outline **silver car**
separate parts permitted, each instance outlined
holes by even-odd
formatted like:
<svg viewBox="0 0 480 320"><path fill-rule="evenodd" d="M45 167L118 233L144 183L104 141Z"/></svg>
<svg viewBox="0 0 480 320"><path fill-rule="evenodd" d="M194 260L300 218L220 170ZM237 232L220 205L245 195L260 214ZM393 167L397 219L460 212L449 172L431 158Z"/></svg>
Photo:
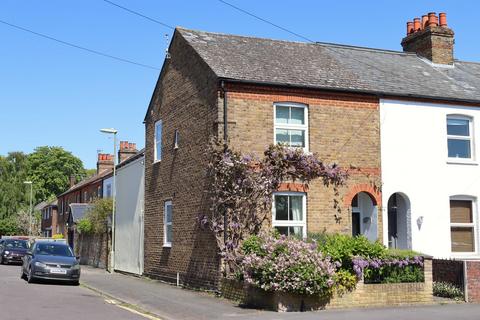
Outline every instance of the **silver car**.
<svg viewBox="0 0 480 320"><path fill-rule="evenodd" d="M43 241L38 241L33 244L24 257L21 272L21 277L31 283L38 279L57 280L66 281L75 285L79 285L80 273L80 266L78 260L73 253L71 249L66 243Z"/></svg>

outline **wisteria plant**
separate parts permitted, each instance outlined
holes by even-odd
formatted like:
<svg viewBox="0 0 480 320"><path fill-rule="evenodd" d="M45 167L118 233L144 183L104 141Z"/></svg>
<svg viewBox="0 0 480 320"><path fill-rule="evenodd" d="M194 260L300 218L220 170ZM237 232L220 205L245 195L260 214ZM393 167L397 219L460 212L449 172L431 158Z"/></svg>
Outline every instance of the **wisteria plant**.
<svg viewBox="0 0 480 320"><path fill-rule="evenodd" d="M252 155L239 153L218 142L214 142L210 151L211 159L208 169L211 180L208 190L211 205L209 214L200 214L198 218L199 225L203 228L208 228L213 231L221 254L225 262L225 275L238 268L239 256L239 246L244 238L259 233L264 222L271 213L273 194L283 182L300 182L307 186L312 180L321 179L324 185L332 187L338 196L338 187L343 185L348 176L347 172L335 164L329 165L323 163L315 154L307 153L299 148L290 148L283 145L271 145L266 149L262 158ZM339 210L338 202L335 198L332 205Z"/></svg>

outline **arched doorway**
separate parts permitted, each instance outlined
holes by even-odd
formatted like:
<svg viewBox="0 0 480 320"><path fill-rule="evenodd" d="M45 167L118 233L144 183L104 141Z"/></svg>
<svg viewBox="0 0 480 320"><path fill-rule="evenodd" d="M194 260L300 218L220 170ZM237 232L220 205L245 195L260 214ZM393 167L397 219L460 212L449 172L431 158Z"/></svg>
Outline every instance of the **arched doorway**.
<svg viewBox="0 0 480 320"><path fill-rule="evenodd" d="M377 204L373 196L366 192L358 192L353 198L351 203L352 223L352 235L354 236L363 235L368 238L372 242L377 240L378 234Z"/></svg>
<svg viewBox="0 0 480 320"><path fill-rule="evenodd" d="M411 249L411 222L410 202L408 198L405 194L397 192L391 195L388 201L388 244L389 248L407 249Z"/></svg>

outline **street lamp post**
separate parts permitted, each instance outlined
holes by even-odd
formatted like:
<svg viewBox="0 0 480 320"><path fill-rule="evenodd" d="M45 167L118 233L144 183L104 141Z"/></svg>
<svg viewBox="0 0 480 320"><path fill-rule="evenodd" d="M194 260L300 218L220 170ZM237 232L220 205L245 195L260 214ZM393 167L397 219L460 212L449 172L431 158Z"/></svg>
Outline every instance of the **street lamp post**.
<svg viewBox="0 0 480 320"><path fill-rule="evenodd" d="M30 185L30 202L29 219L29 236L32 236L32 220L33 202L32 204L33 198L33 182L31 181L24 181L24 184Z"/></svg>
<svg viewBox="0 0 480 320"><path fill-rule="evenodd" d="M112 198L112 238L110 254L111 258L110 259L110 272L113 273L115 264L115 255L114 257L115 251L115 218L116 196L116 140L116 136L118 132L116 129L111 128L109 129L103 129L99 130L103 133L110 134L114 135L113 136L113 143L114 141L113 152L114 150L113 159L114 164L113 167L113 175Z"/></svg>

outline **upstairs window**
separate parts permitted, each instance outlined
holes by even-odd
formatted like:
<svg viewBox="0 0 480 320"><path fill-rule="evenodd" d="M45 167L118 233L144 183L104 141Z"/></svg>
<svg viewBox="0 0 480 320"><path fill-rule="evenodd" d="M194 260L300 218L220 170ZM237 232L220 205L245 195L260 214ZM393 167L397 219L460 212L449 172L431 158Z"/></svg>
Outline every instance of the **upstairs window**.
<svg viewBox="0 0 480 320"><path fill-rule="evenodd" d="M172 237L173 239L172 230L173 210L172 205L172 201L166 201L164 205L164 246L169 247L172 245Z"/></svg>
<svg viewBox="0 0 480 320"><path fill-rule="evenodd" d="M279 103L274 105L275 121L274 119L275 130L274 134L275 140L275 144L279 143L283 143L290 147L304 148L308 152L308 110L307 106L299 104Z"/></svg>
<svg viewBox="0 0 480 320"><path fill-rule="evenodd" d="M473 159L472 152L472 123L471 119L467 117L457 116L447 116L447 128L448 150L448 158Z"/></svg>
<svg viewBox="0 0 480 320"><path fill-rule="evenodd" d="M279 192L274 195L273 215L272 226L280 233L288 236L293 235L303 238L306 237L306 198L304 193L285 193Z"/></svg>
<svg viewBox="0 0 480 320"><path fill-rule="evenodd" d="M162 121L160 120L155 123L155 128L154 155L154 162L161 161L162 157Z"/></svg>

